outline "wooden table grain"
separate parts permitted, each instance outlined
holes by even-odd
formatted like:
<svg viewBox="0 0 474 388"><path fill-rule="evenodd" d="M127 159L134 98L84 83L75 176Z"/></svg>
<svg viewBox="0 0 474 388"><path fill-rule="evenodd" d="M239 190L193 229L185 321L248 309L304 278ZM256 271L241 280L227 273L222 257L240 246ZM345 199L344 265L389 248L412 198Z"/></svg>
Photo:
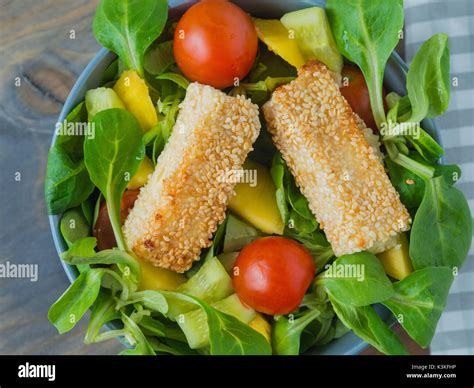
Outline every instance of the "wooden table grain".
<svg viewBox="0 0 474 388"><path fill-rule="evenodd" d="M86 327L84 321L70 333L59 336L47 318L48 308L66 288L69 284L60 264L51 237L43 196L43 185L47 153L57 117L77 77L99 48L91 33L91 21L98 0L0 0L0 178L0 263L37 264L39 269L38 281L32 282L28 279L10 279L0 278L0 354L117 354L122 348L116 341L87 346L82 343ZM419 348L410 344L410 352L419 352ZM364 354L375 354L374 350L368 349Z"/></svg>
<svg viewBox="0 0 474 388"><path fill-rule="evenodd" d="M51 236L43 196L43 185L47 153L58 115L72 86L80 73L99 48L92 35L90 23L98 1L80 0L0 0L0 172L1 176L0 195L0 263L38 264L39 271L37 283L26 279L0 279L0 354L117 354L122 347L115 341L88 346L83 345L86 324L80 324L70 333L60 336L47 319L48 308L67 287L69 283L58 259Z"/></svg>

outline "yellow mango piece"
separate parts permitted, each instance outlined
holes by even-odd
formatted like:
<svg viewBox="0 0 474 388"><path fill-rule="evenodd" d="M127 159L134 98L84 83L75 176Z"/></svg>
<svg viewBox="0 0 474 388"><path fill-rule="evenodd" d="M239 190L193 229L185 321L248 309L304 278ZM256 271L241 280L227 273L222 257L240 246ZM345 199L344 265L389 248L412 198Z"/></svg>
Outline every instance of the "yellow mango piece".
<svg viewBox="0 0 474 388"><path fill-rule="evenodd" d="M267 320L260 314L258 313L257 312L256 316L248 325L256 331L263 335L267 340L270 344L271 342L271 327Z"/></svg>
<svg viewBox="0 0 474 388"><path fill-rule="evenodd" d="M127 110L135 116L143 130L147 131L156 125L158 121L157 114L154 106L150 97L148 87L143 79L133 70L128 70L123 72L113 88L125 106Z"/></svg>
<svg viewBox="0 0 474 388"><path fill-rule="evenodd" d="M135 256L141 267L141 278L139 286L139 291L148 290L163 290L172 291L176 290L179 286L187 281L186 276L172 271L153 266L152 264L142 259Z"/></svg>
<svg viewBox="0 0 474 388"><path fill-rule="evenodd" d="M256 28L258 37L266 44L269 49L289 63L297 68L299 68L304 65L305 61L303 55L298 47L295 39L290 39L289 33L280 20L271 20L254 18L253 21Z"/></svg>
<svg viewBox="0 0 474 388"><path fill-rule="evenodd" d="M254 182L251 182L252 179L248 179L249 182L238 182L235 187L236 195L232 197L229 203L229 209L244 220L265 233L272 234L283 234L284 228L284 224L277 206L275 191L275 187L269 170L264 166L252 161L246 161L242 169L252 171L248 176L256 178ZM255 176L253 171L257 171ZM248 174L244 174L244 179Z"/></svg>
<svg viewBox="0 0 474 388"><path fill-rule="evenodd" d="M397 237L398 241L396 246L384 252L377 254L383 266L386 273L390 276L400 281L413 272L413 268L409 254L409 246L407 237L405 233L400 233Z"/></svg>
<svg viewBox="0 0 474 388"><path fill-rule="evenodd" d="M140 188L145 185L148 179L149 175L153 173L154 169L153 163L151 161L146 155L139 166L138 170L129 182L127 186L128 190L136 190Z"/></svg>

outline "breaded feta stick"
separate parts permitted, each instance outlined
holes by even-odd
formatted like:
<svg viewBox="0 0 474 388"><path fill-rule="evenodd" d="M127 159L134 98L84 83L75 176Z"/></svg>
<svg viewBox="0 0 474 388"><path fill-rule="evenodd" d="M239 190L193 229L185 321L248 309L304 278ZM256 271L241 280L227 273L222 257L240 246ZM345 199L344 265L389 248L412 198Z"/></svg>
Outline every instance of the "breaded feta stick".
<svg viewBox="0 0 474 388"><path fill-rule="evenodd" d="M277 147L280 151L303 194L308 200L310 208L323 228L336 256L367 250L377 253L393 247L396 243L395 237L399 232L408 230L411 222L409 214L401 202L397 193L386 173L374 146L369 145L364 133L366 128L340 93L339 88L326 66L316 61L312 61L299 70L297 79L277 89L263 108L268 128Z"/></svg>
<svg viewBox="0 0 474 388"><path fill-rule="evenodd" d="M190 268L194 260L198 260L202 249L210 246L212 237L218 226L224 219L227 203L234 192L235 180L224 179L234 170L240 170L259 133L260 127L258 107L242 96L231 97L216 89L193 82L188 88L172 133L162 153L158 159L156 169L140 192L139 196L124 225L124 232L128 247L141 257L151 262L153 265L179 272L184 272Z"/></svg>

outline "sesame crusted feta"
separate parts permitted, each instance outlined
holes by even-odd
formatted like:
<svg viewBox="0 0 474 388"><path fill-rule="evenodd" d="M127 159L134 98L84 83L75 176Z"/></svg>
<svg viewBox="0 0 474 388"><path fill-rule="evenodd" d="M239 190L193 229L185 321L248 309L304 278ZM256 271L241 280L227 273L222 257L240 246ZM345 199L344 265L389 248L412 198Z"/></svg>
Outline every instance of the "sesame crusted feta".
<svg viewBox="0 0 474 388"><path fill-rule="evenodd" d="M315 61L311 61L299 70L297 79L277 89L263 108L268 129L302 192L308 200L310 208L320 223L337 256L367 250L377 253L393 247L398 233L409 229L411 220L408 212L401 202L383 167L378 141L359 117L355 114L339 91L339 87L325 65ZM296 107L302 107L304 111L298 111Z"/></svg>
<svg viewBox="0 0 474 388"><path fill-rule="evenodd" d="M172 133L161 155L159 156L156 169L140 192L139 196L124 225L124 233L128 246L139 256L151 262L153 265L179 272L183 272L189 269L194 261L198 260L202 249L211 246L211 239L219 224L224 220L227 203L234 192L235 182L220 179L231 169L240 169L259 133L260 125L257 106L241 96L231 97L214 88L196 83L191 83L188 88Z"/></svg>

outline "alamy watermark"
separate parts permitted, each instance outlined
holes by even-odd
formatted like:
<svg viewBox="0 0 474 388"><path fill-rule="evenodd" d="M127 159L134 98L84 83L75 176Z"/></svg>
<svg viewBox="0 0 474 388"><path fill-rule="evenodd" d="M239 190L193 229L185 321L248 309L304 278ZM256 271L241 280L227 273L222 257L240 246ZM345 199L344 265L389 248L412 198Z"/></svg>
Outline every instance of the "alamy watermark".
<svg viewBox="0 0 474 388"><path fill-rule="evenodd" d="M38 264L21 264L11 263L9 260L4 263L0 263L0 278L11 278L15 279L22 278L28 279L32 282L36 282L38 279Z"/></svg>
<svg viewBox="0 0 474 388"><path fill-rule="evenodd" d="M83 136L89 139L95 139L95 123L85 122L72 122L65 120L62 122L57 122L55 126L55 132L56 136Z"/></svg>
<svg viewBox="0 0 474 388"><path fill-rule="evenodd" d="M383 136L398 136L402 135L405 136L409 136L417 140L420 136L420 126L418 122L407 122L399 123L390 121L382 123L380 130L380 134Z"/></svg>
<svg viewBox="0 0 474 388"><path fill-rule="evenodd" d="M257 184L257 169L231 169L226 171L219 175L218 181L222 183L248 183L251 187L255 187Z"/></svg>
<svg viewBox="0 0 474 388"><path fill-rule="evenodd" d="M365 264L342 264L334 263L332 264L326 264L324 268L325 268L324 277L331 278L353 278L360 282L365 280Z"/></svg>
<svg viewBox="0 0 474 388"><path fill-rule="evenodd" d="M37 378L35 379L41 378L46 379L51 382L55 381L56 371L55 365L37 365L27 362L18 366L18 377L21 378Z"/></svg>

